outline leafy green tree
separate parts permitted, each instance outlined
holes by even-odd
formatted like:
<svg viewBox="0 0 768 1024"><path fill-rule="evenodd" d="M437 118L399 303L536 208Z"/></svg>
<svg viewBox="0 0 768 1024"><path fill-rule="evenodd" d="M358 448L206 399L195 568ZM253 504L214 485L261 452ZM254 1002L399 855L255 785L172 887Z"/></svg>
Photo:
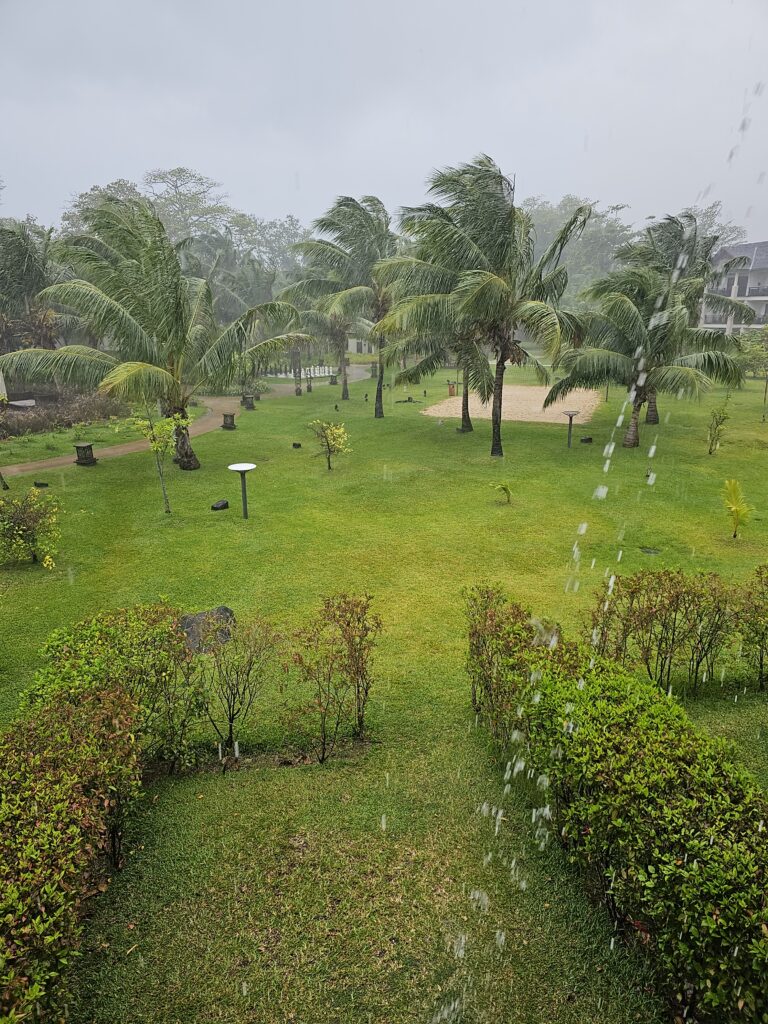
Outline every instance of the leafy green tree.
<svg viewBox="0 0 768 1024"><path fill-rule="evenodd" d="M367 321L371 330L387 315L391 304L390 291L375 271L379 262L394 255L399 240L391 228L390 217L381 201L373 196L364 196L360 201L350 197L340 197L326 214L316 220L313 227L322 237L298 243L294 249L304 257L305 269L303 277L282 292L281 297L304 307L317 304L328 317L338 316L343 320ZM383 417L384 353L386 335L376 333L379 365L374 415L377 419Z"/></svg>
<svg viewBox="0 0 768 1024"><path fill-rule="evenodd" d="M236 357L245 344L276 352L294 340L290 332L260 343L251 336L258 322L289 326L296 322L297 312L286 303L269 303L251 308L226 327L217 327L211 291L207 281L183 276L178 253L156 213L145 200L107 202L86 213L91 233L60 244L56 256L70 268L74 278L47 287L39 299L72 308L97 336L108 340L109 351L99 351L80 345L66 345L54 351L34 348L0 356L0 370L29 380L58 379L107 392L130 401L159 400L164 415L179 415L182 424L176 429L176 460L182 469L198 469L200 464L190 444L187 426L187 407L192 396L207 386L230 380L236 370Z"/></svg>
<svg viewBox="0 0 768 1024"><path fill-rule="evenodd" d="M332 458L337 455L350 453L352 449L349 445L349 437L344 424L316 420L309 424L309 428L315 435L320 448L319 455L326 459L328 471L332 470Z"/></svg>
<svg viewBox="0 0 768 1024"><path fill-rule="evenodd" d="M741 338L741 355L740 360L745 372L751 374L753 378L764 380L765 384L763 392L763 422L766 418L766 405L768 401L768 328L763 327L760 331L750 332L749 336Z"/></svg>
<svg viewBox="0 0 768 1024"><path fill-rule="evenodd" d="M572 240L568 250L568 283L565 295L572 299L615 267L615 252L621 246L631 241L635 235L634 229L622 219L621 214L626 207L621 204L614 204L601 211L591 200L568 194L555 204L538 196L525 199L520 206L532 217L535 230L535 255L539 256L551 245L560 228L579 208L592 207L592 214L579 237Z"/></svg>
<svg viewBox="0 0 768 1024"><path fill-rule="evenodd" d="M86 233L88 229L88 216L98 207L107 202L125 202L132 203L145 198L137 185L125 179L118 179L104 186L94 185L89 190L74 197L70 205L62 214L60 229L63 236L74 236Z"/></svg>
<svg viewBox="0 0 768 1024"><path fill-rule="evenodd" d="M171 417L155 418L148 406L146 418L137 417L133 421L142 434L148 440L150 449L154 456L162 493L165 514L171 514L171 509L167 489L165 475L165 462L168 454L175 444L176 432L184 427L184 423L178 414Z"/></svg>
<svg viewBox="0 0 768 1024"><path fill-rule="evenodd" d="M415 242L414 252L384 261L378 278L391 286L398 300L385 326L395 326L405 334L427 335L451 317L456 335L479 339L491 348L496 362L493 391L491 456L503 456L501 429L504 374L507 362L517 365L531 362L542 380L548 379L546 370L521 343L521 332L555 357L563 334L569 338L578 328L577 318L558 307L569 278L560 258L568 242L579 235L590 218L590 207L578 208L538 259L534 258L534 228L531 215L515 204L513 184L488 156L480 156L474 162L436 172L430 180L429 193L436 201L405 212L402 226Z"/></svg>

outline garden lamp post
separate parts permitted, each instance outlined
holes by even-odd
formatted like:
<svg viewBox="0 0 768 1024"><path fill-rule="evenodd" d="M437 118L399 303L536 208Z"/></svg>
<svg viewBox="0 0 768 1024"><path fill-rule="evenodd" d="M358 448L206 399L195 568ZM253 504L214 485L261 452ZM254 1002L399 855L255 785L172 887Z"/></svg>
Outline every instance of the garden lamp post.
<svg viewBox="0 0 768 1024"><path fill-rule="evenodd" d="M567 446L570 450L572 446L572 433L573 419L578 415L580 411L565 411L562 413L568 417L568 431Z"/></svg>
<svg viewBox="0 0 768 1024"><path fill-rule="evenodd" d="M250 471L256 468L256 464L246 463L236 463L228 466L229 470L240 473L241 484L242 504L243 518L248 520L247 490L246 489L246 474Z"/></svg>

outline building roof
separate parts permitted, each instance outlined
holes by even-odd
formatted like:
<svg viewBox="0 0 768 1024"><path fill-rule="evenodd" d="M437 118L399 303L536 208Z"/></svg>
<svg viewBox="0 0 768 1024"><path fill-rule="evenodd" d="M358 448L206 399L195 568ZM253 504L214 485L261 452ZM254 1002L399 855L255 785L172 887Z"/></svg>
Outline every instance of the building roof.
<svg viewBox="0 0 768 1024"><path fill-rule="evenodd" d="M744 271L763 269L768 269L768 240L757 242L735 243L719 249L714 256L714 263L721 263L737 257L746 257L749 262L744 267Z"/></svg>

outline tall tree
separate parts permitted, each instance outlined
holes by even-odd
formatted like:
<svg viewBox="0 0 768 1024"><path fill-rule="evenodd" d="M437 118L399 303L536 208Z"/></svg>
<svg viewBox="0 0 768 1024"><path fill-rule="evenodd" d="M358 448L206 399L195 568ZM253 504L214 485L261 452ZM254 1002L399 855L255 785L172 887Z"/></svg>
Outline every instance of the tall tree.
<svg viewBox="0 0 768 1024"><path fill-rule="evenodd" d="M688 312L691 326L700 323L704 302L710 309L723 315L738 314L749 323L755 314L747 304L719 294L714 290L721 276L744 265L744 258L736 258L716 267L714 257L722 243L713 219L720 205L714 204L702 212L683 211L679 216L668 216L649 225L641 236L622 246L615 253L620 268L600 282L595 283L596 295L618 291L630 296L642 311L646 319L666 308L671 303L682 302ZM646 423L655 424L659 422L656 391L651 387L648 391ZM649 275L634 275L636 269L651 271Z"/></svg>
<svg viewBox="0 0 768 1024"><path fill-rule="evenodd" d="M100 352L82 345L66 345L54 351L33 348L0 356L0 370L29 380L57 378L112 393L131 401L159 401L164 414L183 418L176 432L176 457L181 469L198 469L200 464L190 444L186 422L189 399L205 387L231 378L236 371L238 352L260 322L289 326L297 322L297 311L284 303L270 303L251 308L223 329L216 324L211 291L207 281L183 276L178 253L153 208L144 200L107 202L85 213L91 233L58 245L57 257L70 268L73 278L47 287L40 295L40 301L61 304L74 310L97 336L106 338L110 349ZM293 342L290 331L260 344L271 352Z"/></svg>
<svg viewBox="0 0 768 1024"><path fill-rule="evenodd" d="M398 244L397 235L392 231L390 217L381 201L375 196L364 196L359 200L349 197L339 197L327 213L315 221L313 227L322 237L298 243L294 249L303 256L305 263L304 277L280 293L286 300L306 306L322 300L322 310L327 316L368 321L374 333L376 325L386 316L391 304L389 289L376 272L377 263L394 255ZM383 418L384 354L386 335L377 333L378 369L374 414L376 418Z"/></svg>
<svg viewBox="0 0 768 1024"><path fill-rule="evenodd" d="M0 221L0 345L0 349L10 351L22 346L54 347L66 319L52 310L49 305L39 300L39 293L50 284L66 276L66 271L56 260L52 241L53 229L44 229L32 221L9 220Z"/></svg>
<svg viewBox="0 0 768 1024"><path fill-rule="evenodd" d="M630 448L639 446L639 419L642 408L651 393L666 392L697 397L710 388L715 381L731 386L739 386L743 372L735 357L733 341L722 333L691 325L691 315L682 293L674 290L665 293L665 281L661 275L644 267L615 273L593 287L590 293L598 307L587 319L587 343L567 350L561 355L560 366L567 374L551 388L545 400L545 408L580 387L596 388L611 382L627 388L632 408L622 446ZM648 296L665 296L656 309L649 309Z"/></svg>
<svg viewBox="0 0 768 1024"><path fill-rule="evenodd" d="M569 194L555 204L539 196L526 198L521 204L522 208L531 215L535 230L535 256L541 255L553 241L560 228L579 208L592 207L592 214L582 233L569 244L568 257L568 281L566 296L573 298L615 267L615 250L634 239L636 233L630 224L624 221L621 215L626 206L619 204L611 205L602 210L590 200Z"/></svg>
<svg viewBox="0 0 768 1024"><path fill-rule="evenodd" d="M568 337L577 329L577 319L559 308L569 277L560 260L567 243L581 233L591 214L590 207L577 208L538 259L534 257L535 237L531 215L516 205L513 184L489 156L482 155L472 162L435 173L430 180L429 193L438 201L404 212L403 227L416 243L415 253L387 260L379 269L379 278L393 287L399 299L390 318L406 333L429 333L431 320L439 331L447 316L453 319L455 335L482 339L495 356L495 369L492 411L492 456L503 457L501 433L504 374L508 362L517 365L532 362L542 380L548 378L545 369L521 343L520 331L554 357L558 351L562 334Z"/></svg>

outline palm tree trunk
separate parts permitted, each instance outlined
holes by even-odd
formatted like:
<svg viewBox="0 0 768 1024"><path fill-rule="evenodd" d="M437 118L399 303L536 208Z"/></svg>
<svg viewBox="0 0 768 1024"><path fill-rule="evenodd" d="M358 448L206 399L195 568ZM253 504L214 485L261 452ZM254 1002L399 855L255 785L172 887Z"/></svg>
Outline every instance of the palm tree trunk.
<svg viewBox="0 0 768 1024"><path fill-rule="evenodd" d="M347 364L345 355L342 355L340 367L340 371L342 383L341 400L349 400L348 375Z"/></svg>
<svg viewBox="0 0 768 1024"><path fill-rule="evenodd" d="M494 383L492 407L492 434L491 457L503 457L503 451L501 437L503 385L506 360L506 353L501 353L497 359Z"/></svg>
<svg viewBox="0 0 768 1024"><path fill-rule="evenodd" d="M383 351L385 343L383 340L378 340L378 372L374 414L375 418L384 418L383 399L384 373L384 368Z"/></svg>
<svg viewBox="0 0 768 1024"><path fill-rule="evenodd" d="M639 418L643 402L641 399L635 399L629 425L624 437L622 444L624 448L631 448L638 447L640 443L639 430Z"/></svg>
<svg viewBox="0 0 768 1024"><path fill-rule="evenodd" d="M186 410L173 410L184 416L184 420L183 425L177 428L175 440L175 460L182 470L196 470L200 468L200 463L198 458L194 452L191 445L188 428L188 421L186 417Z"/></svg>
<svg viewBox="0 0 768 1024"><path fill-rule="evenodd" d="M462 417L461 432L473 432L473 427L469 410L469 390L466 381L466 373L464 373L462 400Z"/></svg>
<svg viewBox="0 0 768 1024"><path fill-rule="evenodd" d="M0 489L4 490L8 490L10 489L8 484L0 471Z"/></svg>
<svg viewBox="0 0 768 1024"><path fill-rule="evenodd" d="M657 393L655 389L648 391L647 411L645 421L648 424L657 424L660 422L657 407Z"/></svg>

